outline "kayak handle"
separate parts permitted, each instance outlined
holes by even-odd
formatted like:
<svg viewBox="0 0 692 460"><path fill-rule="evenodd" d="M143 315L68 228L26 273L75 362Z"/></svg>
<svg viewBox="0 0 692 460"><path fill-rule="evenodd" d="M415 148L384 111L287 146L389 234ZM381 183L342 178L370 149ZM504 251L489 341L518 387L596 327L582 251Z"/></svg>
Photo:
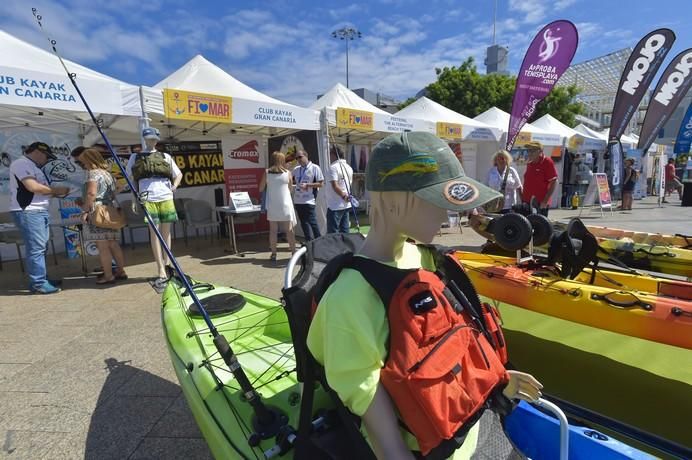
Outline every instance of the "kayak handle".
<svg viewBox="0 0 692 460"><path fill-rule="evenodd" d="M674 307L672 308L671 309L671 313L675 316L691 316L692 318L692 311L687 311L679 307Z"/></svg>
<svg viewBox="0 0 692 460"><path fill-rule="evenodd" d="M196 292L199 289L205 289L208 291L215 289L215 286L211 284L207 283L200 283L192 285L192 290ZM189 295L189 291L186 289L184 293L182 295L183 297Z"/></svg>
<svg viewBox="0 0 692 460"><path fill-rule="evenodd" d="M591 293L591 299L605 302L614 307L626 309L631 308L639 307L646 311L650 311L653 310L653 306L649 303L643 301L638 298L633 294L628 292L620 291L620 293L632 296L635 299L632 301L620 301L610 298L611 295L617 293L616 291L601 295L596 293Z"/></svg>

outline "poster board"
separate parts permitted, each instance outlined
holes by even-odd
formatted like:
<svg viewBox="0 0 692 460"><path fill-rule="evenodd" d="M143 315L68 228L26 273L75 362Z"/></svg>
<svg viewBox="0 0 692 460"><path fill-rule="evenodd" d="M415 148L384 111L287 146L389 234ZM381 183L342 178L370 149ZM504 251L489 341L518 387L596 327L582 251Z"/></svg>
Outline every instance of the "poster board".
<svg viewBox="0 0 692 460"><path fill-rule="evenodd" d="M228 203L229 207L237 211L249 211L254 210L254 206L248 192L244 191L245 192L229 192L229 199Z"/></svg>
<svg viewBox="0 0 692 460"><path fill-rule="evenodd" d="M589 184L586 194L583 200L581 209L588 206L593 206L597 202L601 211L601 215L603 215L603 209L610 209L612 214L613 204L607 177L606 173L595 173L592 178L591 182Z"/></svg>

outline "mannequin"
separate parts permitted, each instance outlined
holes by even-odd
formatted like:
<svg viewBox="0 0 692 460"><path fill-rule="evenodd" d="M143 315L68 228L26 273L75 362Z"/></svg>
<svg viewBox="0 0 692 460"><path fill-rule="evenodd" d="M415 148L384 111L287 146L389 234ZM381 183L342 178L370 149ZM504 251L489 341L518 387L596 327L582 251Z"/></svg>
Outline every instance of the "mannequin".
<svg viewBox="0 0 692 460"><path fill-rule="evenodd" d="M145 128L142 132L146 148L144 153L148 154L155 153L162 153L165 160L170 166L170 173L168 178L160 175L139 178L135 177L134 183L143 203L168 246L171 247L171 223L178 220L173 199L173 194L182 181L182 173L169 154L156 151L156 146L160 139L159 132L156 128ZM166 272L167 256L163 250L153 228L149 227L152 252L156 263L158 277L154 283L155 289L161 289L166 286L167 279ZM137 155L131 155L127 166L128 174L134 176L132 168L136 168ZM133 211L137 210L136 203L133 201Z"/></svg>
<svg viewBox="0 0 692 460"><path fill-rule="evenodd" d="M433 262L406 239L410 238L422 243L430 243L447 217L447 210L468 211L498 196L490 189L466 177L457 159L444 142L427 133L404 133L388 137L375 147L368 165L366 184L371 200L371 228L363 245L357 254L397 268L423 268L434 271ZM416 449L416 441L410 433L402 434L393 402L379 379L379 373L384 364L389 327L382 303L367 282L356 270L344 269L325 293L316 311L308 337L308 346L313 355L324 367L328 382L350 410L361 417L373 450L379 459L414 459L411 449ZM502 392L510 399L536 400L540 396L541 384L530 375L516 371L509 371L509 382ZM456 450L453 458L468 458L476 446L478 423L469 430L464 446ZM399 175L396 171L405 171L393 180L388 178Z"/></svg>

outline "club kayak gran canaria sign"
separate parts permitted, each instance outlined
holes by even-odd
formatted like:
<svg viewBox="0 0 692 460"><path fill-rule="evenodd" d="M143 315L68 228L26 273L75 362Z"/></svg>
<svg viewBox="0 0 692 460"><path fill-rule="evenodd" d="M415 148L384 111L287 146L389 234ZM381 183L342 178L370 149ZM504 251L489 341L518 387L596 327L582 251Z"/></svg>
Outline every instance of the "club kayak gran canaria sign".
<svg viewBox="0 0 692 460"><path fill-rule="evenodd" d="M0 66L0 104L85 112L85 108L72 84L66 75L58 75L29 71L10 67ZM85 96L90 102L92 109L95 113L123 114L122 99L118 85L104 80L97 81L84 77L79 80L80 88Z"/></svg>

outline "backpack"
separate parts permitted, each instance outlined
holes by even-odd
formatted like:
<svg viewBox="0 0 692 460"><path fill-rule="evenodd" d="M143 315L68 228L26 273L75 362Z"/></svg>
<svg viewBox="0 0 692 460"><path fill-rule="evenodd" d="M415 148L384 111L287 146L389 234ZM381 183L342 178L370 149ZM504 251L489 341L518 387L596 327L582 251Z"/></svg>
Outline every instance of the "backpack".
<svg viewBox="0 0 692 460"><path fill-rule="evenodd" d="M162 152L154 151L156 152L142 153L136 154L136 158L132 170L133 177L138 181L141 179L146 178L158 177L163 178L172 179L172 168L170 163Z"/></svg>
<svg viewBox="0 0 692 460"><path fill-rule="evenodd" d="M341 254L327 264L316 283L312 305L313 315L328 286L334 282L343 268L356 269L377 292L386 308L390 332L387 358L380 374L381 381L397 408L402 424L416 437L422 454L427 458L447 458L463 443L466 434L487 408L492 408L501 414L510 413L513 404L501 393L509 378L506 371L507 351L497 311L489 305L481 303L468 277L450 249L433 246L418 246L422 250L430 251L435 260L436 272L420 269L401 270L363 257L354 257L352 253Z"/></svg>

